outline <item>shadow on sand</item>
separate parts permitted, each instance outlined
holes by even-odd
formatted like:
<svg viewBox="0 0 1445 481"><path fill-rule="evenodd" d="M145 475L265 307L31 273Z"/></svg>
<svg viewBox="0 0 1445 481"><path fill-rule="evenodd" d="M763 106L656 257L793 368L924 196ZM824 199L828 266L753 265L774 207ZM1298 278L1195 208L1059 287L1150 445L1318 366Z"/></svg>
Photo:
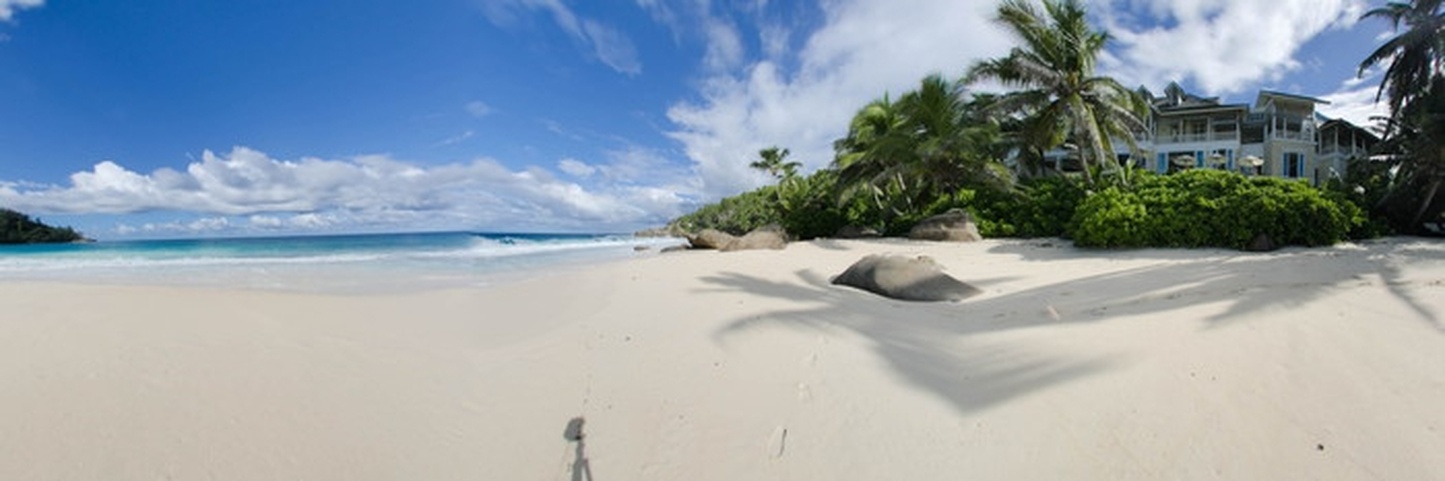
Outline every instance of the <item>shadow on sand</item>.
<svg viewBox="0 0 1445 481"><path fill-rule="evenodd" d="M579 416L569 420L564 429L564 438L575 444L574 460L570 467L572 481L594 481L590 467L590 463L585 453L585 434L583 430L585 419Z"/></svg>
<svg viewBox="0 0 1445 481"><path fill-rule="evenodd" d="M1409 280L1402 276L1401 266L1416 261L1445 262L1445 246L1409 240L1394 243L1383 241L1362 246L1287 250L1264 255L1226 251L1181 251L1161 250L1081 252L1058 240L1051 244L1011 243L992 249L990 254L1013 255L1025 261L1046 261L1085 257L1149 258L1163 261L1143 267L1121 261L1121 267L1032 288L953 303L914 303L883 299L861 291L830 285L828 277L847 268L844 264L794 272L797 280L777 281L730 271L706 277L704 293L745 293L756 296L812 301L805 307L736 319L714 334L720 343L739 333L769 324L818 329L845 328L868 339L879 356L912 385L941 397L963 412L981 410L1042 388L1097 373L1128 361L1117 357L1073 357L986 339L986 335L1050 324L1095 324L1124 316L1168 316L1171 312L1202 304L1224 303L1225 309L1205 319L1202 329L1214 329L1246 316L1303 305L1345 289L1381 284L1434 329L1445 332L1438 315L1418 301L1419 287L1440 287L1445 281ZM968 279L964 266L949 266L953 274L985 290L1010 279Z"/></svg>

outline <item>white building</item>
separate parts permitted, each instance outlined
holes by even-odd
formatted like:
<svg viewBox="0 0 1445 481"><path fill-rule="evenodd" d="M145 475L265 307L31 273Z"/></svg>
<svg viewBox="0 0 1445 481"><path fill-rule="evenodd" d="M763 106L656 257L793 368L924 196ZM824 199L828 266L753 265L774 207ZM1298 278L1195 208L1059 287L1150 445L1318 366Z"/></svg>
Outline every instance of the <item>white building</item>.
<svg viewBox="0 0 1445 481"><path fill-rule="evenodd" d="M1152 108L1146 123L1150 131L1139 136L1137 142L1143 158L1134 157L1124 142L1114 142L1117 155L1122 159L1133 158L1136 166L1162 173L1199 168L1216 168L1258 175L1305 179L1316 185L1345 174L1349 160L1365 157L1378 138L1366 130L1339 119L1328 120L1314 110L1316 105L1329 103L1321 99L1273 91L1260 91L1253 104L1223 104L1215 97L1200 97L1186 92L1176 83L1171 83L1159 97L1140 89ZM1059 166L1066 166L1067 152L1060 150L1045 156ZM1261 164L1252 167L1249 160Z"/></svg>

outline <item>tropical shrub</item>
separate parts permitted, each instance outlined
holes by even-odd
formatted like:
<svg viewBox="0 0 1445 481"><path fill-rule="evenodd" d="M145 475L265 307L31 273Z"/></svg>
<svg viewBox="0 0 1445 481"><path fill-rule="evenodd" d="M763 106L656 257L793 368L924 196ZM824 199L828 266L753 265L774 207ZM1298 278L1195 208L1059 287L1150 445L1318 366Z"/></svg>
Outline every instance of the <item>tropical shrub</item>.
<svg viewBox="0 0 1445 481"><path fill-rule="evenodd" d="M1030 178L1020 183L1015 190L981 190L970 207L983 237L1017 237L1024 238L1047 237L1069 237L1069 224L1078 205L1084 198L1086 191L1078 181L1062 176Z"/></svg>
<svg viewBox="0 0 1445 481"><path fill-rule="evenodd" d="M842 227L848 223L848 219L842 207L838 206L836 195L836 171L824 169L806 177L787 177L778 186L780 201L778 205L781 224L790 235L803 239L832 236Z"/></svg>
<svg viewBox="0 0 1445 481"><path fill-rule="evenodd" d="M1325 246L1346 239L1351 230L1365 222L1362 211L1352 203L1340 200L1302 182L1270 177L1246 177L1230 172L1200 169L1167 176L1141 175L1132 188L1111 187L1088 197L1080 204L1072 219L1074 239L1077 245L1097 247L1221 247L1244 249L1258 234L1267 234L1276 245Z"/></svg>
<svg viewBox="0 0 1445 481"><path fill-rule="evenodd" d="M675 230L694 232L709 228L715 229L737 235L741 235L762 226L781 223L777 186L765 186L754 190L722 199L715 203L706 205L671 222L670 227Z"/></svg>

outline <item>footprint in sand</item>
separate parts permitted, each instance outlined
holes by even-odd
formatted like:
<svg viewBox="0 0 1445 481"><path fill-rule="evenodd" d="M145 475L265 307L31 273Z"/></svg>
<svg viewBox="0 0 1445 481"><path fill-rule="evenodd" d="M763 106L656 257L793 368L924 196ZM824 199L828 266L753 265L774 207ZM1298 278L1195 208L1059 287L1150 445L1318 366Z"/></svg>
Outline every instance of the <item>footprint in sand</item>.
<svg viewBox="0 0 1445 481"><path fill-rule="evenodd" d="M787 433L788 434L786 427L781 426L777 426L770 437L767 446L767 452L769 456L775 459L781 458L785 453Z"/></svg>

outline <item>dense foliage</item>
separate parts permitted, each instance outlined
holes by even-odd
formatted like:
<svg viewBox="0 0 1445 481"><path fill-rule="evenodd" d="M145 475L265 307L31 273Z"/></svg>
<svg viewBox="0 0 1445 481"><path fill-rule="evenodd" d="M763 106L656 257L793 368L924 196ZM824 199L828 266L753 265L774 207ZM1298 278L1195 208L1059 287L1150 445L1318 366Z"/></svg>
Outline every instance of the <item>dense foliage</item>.
<svg viewBox="0 0 1445 481"><path fill-rule="evenodd" d="M1321 246L1345 240L1351 231L1365 221L1360 209L1350 202L1329 196L1301 181L1267 177L1245 177L1238 174L1212 170L1191 170L1168 176L1142 175L1132 188L1110 187L1084 200L1074 214L1073 237L1076 245L1102 247L1216 247L1245 248L1260 234L1268 235L1275 245Z"/></svg>
<svg viewBox="0 0 1445 481"><path fill-rule="evenodd" d="M49 226L31 218L27 215L19 212L7 209L0 209L0 244L51 243L73 242L83 240L83 236L69 227L58 228Z"/></svg>
<svg viewBox="0 0 1445 481"><path fill-rule="evenodd" d="M1018 237L1023 238L1046 237L1067 237L1071 235L1070 224L1076 208L1086 197L1087 191L1080 183L1065 176L1029 178L1023 181L1015 191L995 192L986 191L980 195L967 207L974 216L982 235L986 237Z"/></svg>
<svg viewBox="0 0 1445 481"><path fill-rule="evenodd" d="M1374 154L1387 164L1383 195L1370 208L1373 215L1384 218L1390 226L1401 232L1421 234L1440 234L1439 228L1445 223L1445 202L1440 199L1441 186L1445 183L1445 75L1440 67L1445 63L1445 0L1411 0L1390 2L1365 13L1362 19L1379 18L1389 21L1398 34L1388 39L1360 63L1360 74L1374 66L1387 64L1376 97L1388 99L1390 114L1384 126L1384 138Z"/></svg>
<svg viewBox="0 0 1445 481"><path fill-rule="evenodd" d="M1318 189L1300 181L1199 169L1165 176L1133 171L1113 158L1115 138L1132 144L1148 113L1144 100L1108 77L1094 76L1094 66L1109 36L1090 27L1081 2L1074 0L1002 0L996 19L1022 41L1008 56L975 64L965 79L954 83L936 75L924 78L916 90L874 100L857 111L830 164L807 175L799 174L800 163L787 161L788 149L764 148L751 166L774 177L778 182L707 206L676 220L671 227L688 232L710 227L737 234L775 223L797 238L833 236L845 227L901 236L920 220L956 207L970 211L984 237L1065 237L1084 247L1222 247L1244 249L1263 234L1275 245L1315 246L1397 232L1424 233L1426 224L1444 222L1445 195L1438 195L1445 180L1445 79L1434 66L1445 62L1445 0L1396 1L1365 16L1386 18L1407 30L1372 53L1361 68L1391 61L1380 91L1390 97L1391 115L1375 155L1352 163L1347 176ZM1071 150L1082 172L1065 174L1051 169L1042 161L1044 151ZM997 81L1015 89L1005 94L969 93L965 87L978 80Z"/></svg>
<svg viewBox="0 0 1445 481"><path fill-rule="evenodd" d="M669 228L686 232L695 232L709 228L739 235L763 226L781 223L776 186L766 186L761 188L723 199L718 202L706 205L671 222Z"/></svg>
<svg viewBox="0 0 1445 481"><path fill-rule="evenodd" d="M1072 141L1085 164L1101 168L1118 167L1113 142L1118 138L1137 151L1133 135L1145 129L1145 120L1149 114L1148 104L1139 94L1124 87L1112 77L1094 75L1097 59L1109 39L1107 32L1096 30L1089 24L1084 6L1077 0L1045 0L1040 8L1031 0L1003 0L998 9L996 21L1023 42L1005 57L980 62L972 67L968 75L970 81L995 81L1018 90L1000 96L992 107L1003 114L1024 116L1016 136L1037 151L1051 150ZM1091 171L1088 167L1082 171L1088 184L1095 184Z"/></svg>

